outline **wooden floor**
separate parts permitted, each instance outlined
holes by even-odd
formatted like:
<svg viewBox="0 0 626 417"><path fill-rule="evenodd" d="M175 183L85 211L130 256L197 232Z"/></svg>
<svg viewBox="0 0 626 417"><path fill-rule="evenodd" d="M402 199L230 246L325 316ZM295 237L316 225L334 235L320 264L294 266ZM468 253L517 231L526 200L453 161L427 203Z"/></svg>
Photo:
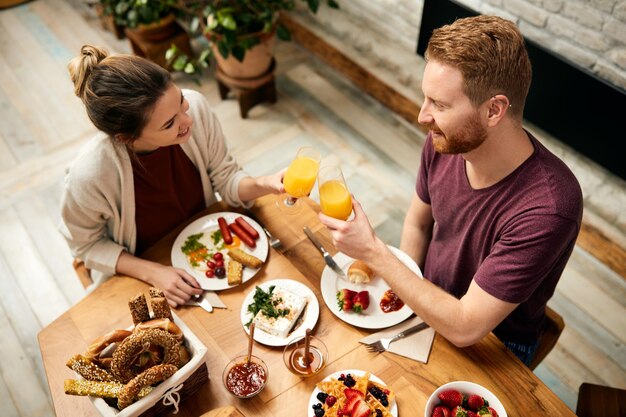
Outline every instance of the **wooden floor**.
<svg viewBox="0 0 626 417"><path fill-rule="evenodd" d="M0 401L3 416L54 416L36 339L37 332L85 295L71 268L71 256L57 229L63 172L80 147L94 132L78 99L73 95L65 64L85 42L108 46L112 52L129 52L127 41L118 41L99 27L92 14L79 0L38 0L0 12L0 335ZM252 175L274 172L287 165L298 147L311 144L321 150L324 159L341 161L350 189L362 203L380 235L393 246L398 244L402 221L413 190L423 135L380 106L293 44L282 44L278 47L278 104L253 108L247 120L242 120L234 100L220 101L214 80L207 73L198 87L192 80L179 80L179 85L201 90L214 107L235 155ZM577 246L550 305L565 318L566 328L557 346L535 373L571 407L575 408L578 386L584 381L626 388L626 281Z"/></svg>

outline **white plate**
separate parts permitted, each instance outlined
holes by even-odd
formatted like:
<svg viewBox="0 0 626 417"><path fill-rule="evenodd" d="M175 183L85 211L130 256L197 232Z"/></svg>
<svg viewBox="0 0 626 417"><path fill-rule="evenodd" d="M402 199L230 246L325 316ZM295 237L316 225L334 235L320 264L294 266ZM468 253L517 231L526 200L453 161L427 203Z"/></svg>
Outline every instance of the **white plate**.
<svg viewBox="0 0 626 417"><path fill-rule="evenodd" d="M300 322L289 334L286 338L280 337L267 333L260 329L256 328L254 334L255 341L270 346L285 346L291 340L300 337L304 337L307 328L313 329L319 317L319 304L315 295L309 287L299 282L288 279L276 279L258 284L260 288L267 292L272 284L277 288L281 288L292 292L297 295L308 298L308 302ZM244 325L252 318L252 313L248 312L247 308L254 300L255 286L247 295L242 304L241 313L241 320L245 331L249 335L249 328Z"/></svg>
<svg viewBox="0 0 626 417"><path fill-rule="evenodd" d="M171 259L173 267L182 268L197 279L203 289L215 291L223 290L234 287L228 284L227 278L207 278L204 273L191 266L186 255L180 250L189 236L200 232L209 233L219 229L218 218L223 217L229 224L234 222L237 217L241 216L258 232L260 237L256 241L256 247L253 249L248 247L242 242L239 248L265 262L268 254L268 242L267 237L259 224L252 219L240 213L228 212L220 212L207 215L196 220L183 229L174 242L171 253ZM242 278L242 283L248 281L257 273L259 269L244 267ZM226 254L228 250L224 249L220 251L224 254L225 270L230 259Z"/></svg>
<svg viewBox="0 0 626 417"><path fill-rule="evenodd" d="M390 327L403 321L413 314L412 310L405 304L400 310L388 313L384 313L380 308L379 303L385 291L389 289L388 285L380 276L376 276L367 284L355 284L339 277L333 270L326 266L322 273L320 286L323 299L333 314L342 320L357 327L371 329L380 329ZM369 290L370 302L368 309L359 314L352 312L346 312L339 310L336 295L339 290L345 288L355 291ZM393 246L388 246L392 253L410 269L421 278L421 272L417 264L406 254ZM333 258L342 270L347 274L348 269L354 260L339 251Z"/></svg>
<svg viewBox="0 0 626 417"><path fill-rule="evenodd" d="M323 379L322 381L329 381L333 378L337 379L341 374L351 374L354 376L363 376L366 372L362 370L342 370L344 371L339 371L332 374ZM307 417L314 416L312 407L315 404L320 402L316 397L320 390L316 387L312 393L309 402L307 410ZM398 417L398 413L397 404L395 399L389 411L394 417ZM386 385L381 379L374 375L370 373L370 380L383 385Z"/></svg>

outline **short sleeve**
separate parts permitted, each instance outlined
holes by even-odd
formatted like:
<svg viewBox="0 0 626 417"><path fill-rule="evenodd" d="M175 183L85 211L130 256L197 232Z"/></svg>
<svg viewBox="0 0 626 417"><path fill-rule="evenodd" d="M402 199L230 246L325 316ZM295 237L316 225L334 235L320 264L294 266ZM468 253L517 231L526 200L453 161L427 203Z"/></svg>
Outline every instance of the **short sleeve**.
<svg viewBox="0 0 626 417"><path fill-rule="evenodd" d="M425 203L431 205L431 199L428 184L428 180L429 168L434 156L434 151L430 134L429 134L425 143L422 151L420 167L419 166L416 187L416 192L419 198Z"/></svg>

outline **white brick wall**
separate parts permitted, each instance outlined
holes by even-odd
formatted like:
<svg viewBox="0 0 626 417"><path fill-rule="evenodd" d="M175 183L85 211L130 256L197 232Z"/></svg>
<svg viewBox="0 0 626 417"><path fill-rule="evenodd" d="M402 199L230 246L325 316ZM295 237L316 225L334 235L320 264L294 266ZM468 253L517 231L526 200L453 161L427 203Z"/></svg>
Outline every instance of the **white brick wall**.
<svg viewBox="0 0 626 417"><path fill-rule="evenodd" d="M571 61L584 68L593 72L608 82L626 90L626 70L623 57L626 46L626 0L456 0L466 6L485 14L494 14L515 21L526 36L550 50L563 55ZM325 25L329 23L326 19L333 19L328 26L329 33L337 31L341 24L336 15L350 16L355 24L362 27L362 31L370 31L378 35L376 42L391 42L411 53L415 52L423 4L423 0L339 0L341 11L325 12L323 7L315 18ZM371 53L377 49L373 45L369 47L354 34L345 40L359 44L359 49Z"/></svg>

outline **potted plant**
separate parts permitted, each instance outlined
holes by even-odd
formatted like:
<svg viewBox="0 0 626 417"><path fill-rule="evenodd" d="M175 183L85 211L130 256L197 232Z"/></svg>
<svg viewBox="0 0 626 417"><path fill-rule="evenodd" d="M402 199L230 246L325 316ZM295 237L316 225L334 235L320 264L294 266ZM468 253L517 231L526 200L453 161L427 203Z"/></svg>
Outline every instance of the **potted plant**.
<svg viewBox="0 0 626 417"><path fill-rule="evenodd" d="M209 57L214 56L218 64L218 68L231 77L249 79L266 72L271 64L273 43L277 35L280 40L290 40L290 35L287 29L278 22L279 12L294 10L296 0L214 0L210 1L194 0L180 0L177 6L189 16L189 31L203 34L209 41L210 47L203 50L195 60L175 48L168 50L168 58L175 70L181 70L187 73L197 73L207 66ZM316 13L320 5L320 0L300 0L305 2L313 13ZM335 0L326 0L326 4L332 8L339 8Z"/></svg>
<svg viewBox="0 0 626 417"><path fill-rule="evenodd" d="M158 40L167 39L177 30L175 13L179 13L179 9L175 7L178 2L177 0L99 0L102 6L105 14L113 16L116 24L127 29L132 31L141 38L149 40Z"/></svg>

